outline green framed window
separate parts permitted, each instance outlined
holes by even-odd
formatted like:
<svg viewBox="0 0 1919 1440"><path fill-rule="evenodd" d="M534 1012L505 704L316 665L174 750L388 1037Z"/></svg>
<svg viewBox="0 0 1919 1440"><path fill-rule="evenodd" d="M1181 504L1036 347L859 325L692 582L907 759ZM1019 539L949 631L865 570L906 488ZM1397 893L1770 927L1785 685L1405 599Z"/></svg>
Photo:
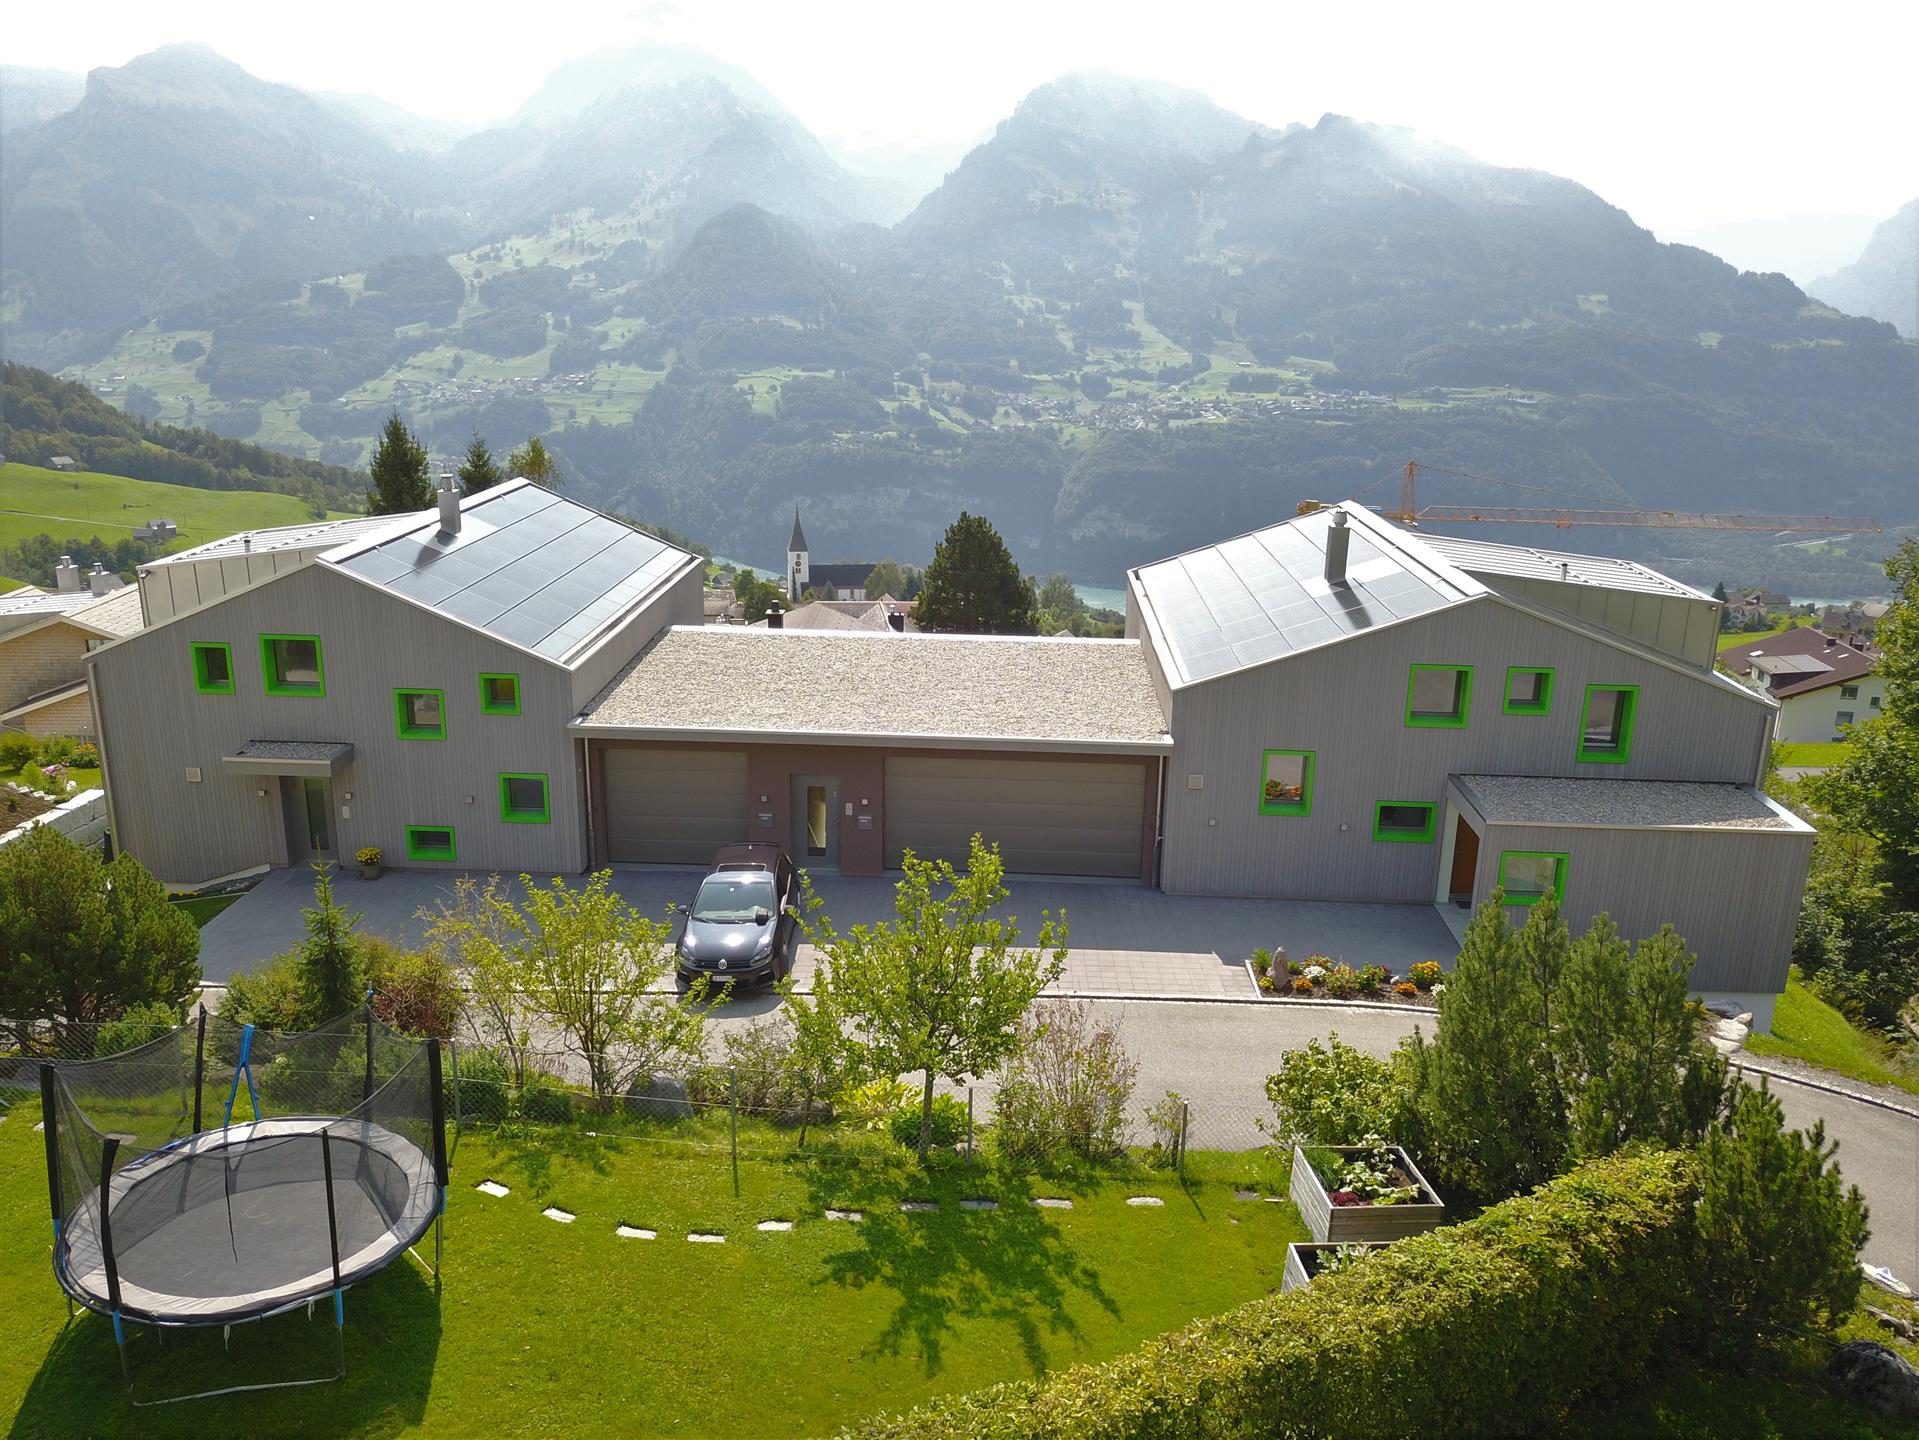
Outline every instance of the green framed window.
<svg viewBox="0 0 1919 1440"><path fill-rule="evenodd" d="M1533 716L1544 716L1550 713L1555 672L1552 668L1514 666L1507 669L1503 713L1510 715Z"/></svg>
<svg viewBox="0 0 1919 1440"><path fill-rule="evenodd" d="M550 800L548 776L543 773L502 773L499 777L500 816L504 823L546 824L550 822Z"/></svg>
<svg viewBox="0 0 1919 1440"><path fill-rule="evenodd" d="M1410 727L1437 728L1464 728L1468 723L1473 671L1471 666L1444 664L1416 664L1410 667L1405 724Z"/></svg>
<svg viewBox="0 0 1919 1440"><path fill-rule="evenodd" d="M1376 805L1372 838L1378 842L1429 843L1435 838L1437 806L1434 802L1381 801Z"/></svg>
<svg viewBox="0 0 1919 1440"><path fill-rule="evenodd" d="M482 673L479 678L482 714L499 716L518 716L521 712L520 678L516 673Z"/></svg>
<svg viewBox="0 0 1919 1440"><path fill-rule="evenodd" d="M409 860L450 862L458 859L454 827L442 825L409 825L405 829L406 851Z"/></svg>
<svg viewBox="0 0 1919 1440"><path fill-rule="evenodd" d="M234 695L236 690L231 645L219 642L192 642L191 653L195 688L198 693L213 695Z"/></svg>
<svg viewBox="0 0 1919 1440"><path fill-rule="evenodd" d="M320 638L315 635L280 634L261 634L260 639L263 685L268 696L319 698L325 695L323 656Z"/></svg>
<svg viewBox="0 0 1919 1440"><path fill-rule="evenodd" d="M1578 762L1625 764L1629 758L1635 720L1639 687L1623 685L1588 685L1585 690L1577 754Z"/></svg>
<svg viewBox="0 0 1919 1440"><path fill-rule="evenodd" d="M399 738L413 740L444 740L447 734L444 695L440 689L404 688L394 690L396 729Z"/></svg>
<svg viewBox="0 0 1919 1440"><path fill-rule="evenodd" d="M1263 752L1262 775L1259 809L1261 814L1273 816L1308 816L1311 811L1316 752L1269 749Z"/></svg>
<svg viewBox="0 0 1919 1440"><path fill-rule="evenodd" d="M1563 903L1568 859L1566 853L1506 851L1500 855L1499 884L1504 893L1504 903L1511 905L1532 905L1549 894Z"/></svg>

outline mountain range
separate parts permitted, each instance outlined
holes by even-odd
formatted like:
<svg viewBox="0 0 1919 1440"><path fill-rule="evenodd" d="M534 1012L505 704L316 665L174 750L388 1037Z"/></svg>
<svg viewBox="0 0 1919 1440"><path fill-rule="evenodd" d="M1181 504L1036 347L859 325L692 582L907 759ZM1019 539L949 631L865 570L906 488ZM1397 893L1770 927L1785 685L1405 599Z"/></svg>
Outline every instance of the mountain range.
<svg viewBox="0 0 1919 1440"><path fill-rule="evenodd" d="M1809 290L1837 308L1888 322L1909 339L1919 339L1919 199L1915 199L1876 228L1857 260L1810 284Z"/></svg>
<svg viewBox="0 0 1919 1440"><path fill-rule="evenodd" d="M1297 498L1352 494L1413 455L1455 472L1442 499L1513 500L1489 475L1602 501L1700 509L1848 512L1919 521L1919 349L1893 331L1916 208L1882 229L1859 263L1806 293L1783 275L1742 272L1697 247L1666 244L1574 180L1498 166L1412 134L1337 115L1278 129L1230 113L1199 93L1100 72L1075 73L1038 88L907 210L909 165L927 182L939 166L900 151L894 172L841 160L744 72L696 52L646 46L570 61L508 120L464 135L367 102L261 82L202 46L172 46L87 77L83 96L63 111L50 81L10 125L0 196L8 356L57 370L143 417L194 423L338 464L361 464L387 410L400 407L444 454L480 430L504 444L541 432L582 495L748 555L775 552L769 517L801 501L820 549L920 559L957 509L986 510L1033 562L1098 574L1287 513Z"/></svg>

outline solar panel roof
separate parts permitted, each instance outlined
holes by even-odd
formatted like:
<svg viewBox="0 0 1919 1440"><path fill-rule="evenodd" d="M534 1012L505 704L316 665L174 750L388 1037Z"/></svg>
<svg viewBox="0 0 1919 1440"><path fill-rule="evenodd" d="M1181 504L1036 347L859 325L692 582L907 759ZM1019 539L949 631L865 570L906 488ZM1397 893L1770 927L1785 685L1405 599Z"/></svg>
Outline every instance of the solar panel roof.
<svg viewBox="0 0 1919 1440"><path fill-rule="evenodd" d="M1179 682L1197 682L1432 610L1484 592L1475 582L1399 538L1389 527L1354 509L1345 584L1330 585L1324 575L1326 538L1334 511L1329 508L1138 569L1132 574L1166 644L1164 657Z"/></svg>
<svg viewBox="0 0 1919 1440"><path fill-rule="evenodd" d="M688 553L588 508L532 485L487 492L463 502L461 531L449 536L440 531L437 514L419 526L328 562L508 641L559 661L670 576L690 558Z"/></svg>

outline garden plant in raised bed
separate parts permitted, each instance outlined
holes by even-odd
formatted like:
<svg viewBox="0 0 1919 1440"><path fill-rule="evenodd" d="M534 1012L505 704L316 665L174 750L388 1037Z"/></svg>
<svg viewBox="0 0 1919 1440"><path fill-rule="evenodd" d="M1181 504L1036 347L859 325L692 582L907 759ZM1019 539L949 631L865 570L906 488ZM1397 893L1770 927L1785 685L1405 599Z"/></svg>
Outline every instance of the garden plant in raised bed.
<svg viewBox="0 0 1919 1440"><path fill-rule="evenodd" d="M1332 1275L1350 1267L1373 1251L1385 1248L1384 1244L1377 1242L1346 1243L1294 1242L1288 1245L1286 1264L1282 1282L1282 1291L1300 1288L1322 1275Z"/></svg>
<svg viewBox="0 0 1919 1440"><path fill-rule="evenodd" d="M1253 951L1247 962L1260 995L1277 998L1359 1000L1431 1007L1434 983L1443 971L1438 961L1427 961L1414 965L1408 978L1396 980L1389 967L1375 963L1355 967L1323 954L1309 954L1302 960L1286 960L1283 951L1270 952L1262 948Z"/></svg>
<svg viewBox="0 0 1919 1440"><path fill-rule="evenodd" d="M1436 1227L1444 1219L1444 1204L1403 1149L1368 1133L1357 1146L1294 1146L1290 1195L1315 1239L1335 1242L1397 1239Z"/></svg>

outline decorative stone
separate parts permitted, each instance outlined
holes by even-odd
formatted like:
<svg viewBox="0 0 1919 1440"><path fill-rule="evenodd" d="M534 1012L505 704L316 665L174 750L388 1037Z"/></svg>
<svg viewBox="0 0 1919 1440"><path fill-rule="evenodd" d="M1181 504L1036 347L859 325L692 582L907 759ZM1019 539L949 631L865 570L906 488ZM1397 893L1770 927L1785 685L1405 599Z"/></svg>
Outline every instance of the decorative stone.
<svg viewBox="0 0 1919 1440"><path fill-rule="evenodd" d="M621 1224L616 1226L615 1233L618 1238L652 1240L657 1238L657 1232L652 1229Z"/></svg>
<svg viewBox="0 0 1919 1440"><path fill-rule="evenodd" d="M764 1232L784 1232L791 1231L794 1227L793 1222L789 1220L769 1219L758 1223L757 1230Z"/></svg>
<svg viewBox="0 0 1919 1440"><path fill-rule="evenodd" d="M1129 1197L1125 1204L1136 1207L1161 1207L1165 1204L1163 1198L1156 1196L1142 1195Z"/></svg>
<svg viewBox="0 0 1919 1440"><path fill-rule="evenodd" d="M549 1206L542 1210L541 1214L546 1218L564 1224L572 1224L576 1218L575 1214L556 1206Z"/></svg>
<svg viewBox="0 0 1919 1440"><path fill-rule="evenodd" d="M675 1076L656 1073L637 1078L626 1092L625 1105L628 1113L646 1118L679 1119L692 1118L695 1111L687 1095L685 1085Z"/></svg>
<svg viewBox="0 0 1919 1440"><path fill-rule="evenodd" d="M725 1244L725 1237L722 1233L704 1232L690 1232L687 1237L689 1243L718 1244Z"/></svg>
<svg viewBox="0 0 1919 1440"><path fill-rule="evenodd" d="M960 1200L960 1208L966 1211L985 1212L996 1211L999 1207L999 1201L988 1198L980 1197L976 1198L964 1198Z"/></svg>
<svg viewBox="0 0 1919 1440"><path fill-rule="evenodd" d="M1035 1197L1032 1203L1036 1206L1043 1208L1060 1209L1073 1209L1073 1200L1062 1197Z"/></svg>
<svg viewBox="0 0 1919 1440"><path fill-rule="evenodd" d="M865 1218L863 1211L836 1209L828 1208L824 1213L826 1219L839 1221L860 1222Z"/></svg>
<svg viewBox="0 0 1919 1440"><path fill-rule="evenodd" d="M937 1212L939 1208L937 1201L917 1200L902 1201L899 1208L902 1213L924 1213Z"/></svg>
<svg viewBox="0 0 1919 1440"><path fill-rule="evenodd" d="M474 1188L481 1193L497 1198L506 1197L510 1192L509 1188L490 1179L486 1179L478 1183Z"/></svg>
<svg viewBox="0 0 1919 1440"><path fill-rule="evenodd" d="M1885 1418L1896 1421L1919 1421L1919 1370L1893 1350L1877 1342L1854 1340L1840 1345L1828 1363L1826 1373L1829 1386L1844 1397L1862 1405Z"/></svg>

